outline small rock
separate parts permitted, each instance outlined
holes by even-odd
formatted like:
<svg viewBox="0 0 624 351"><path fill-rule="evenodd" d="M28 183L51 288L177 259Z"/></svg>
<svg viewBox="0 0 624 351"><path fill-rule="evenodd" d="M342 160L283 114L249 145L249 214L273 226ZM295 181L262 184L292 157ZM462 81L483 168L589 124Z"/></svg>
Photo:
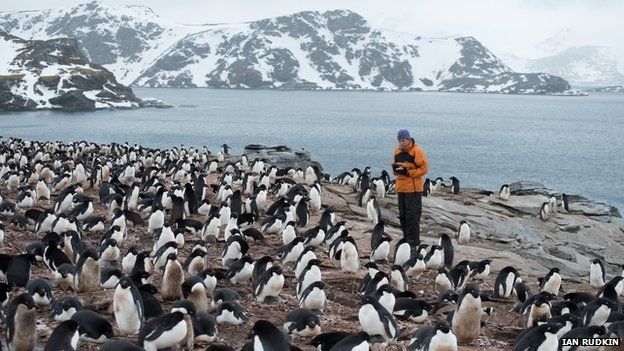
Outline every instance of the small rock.
<svg viewBox="0 0 624 351"><path fill-rule="evenodd" d="M558 230L569 232L575 232L579 230L581 228L576 224L570 224L566 225L557 227L560 229Z"/></svg>

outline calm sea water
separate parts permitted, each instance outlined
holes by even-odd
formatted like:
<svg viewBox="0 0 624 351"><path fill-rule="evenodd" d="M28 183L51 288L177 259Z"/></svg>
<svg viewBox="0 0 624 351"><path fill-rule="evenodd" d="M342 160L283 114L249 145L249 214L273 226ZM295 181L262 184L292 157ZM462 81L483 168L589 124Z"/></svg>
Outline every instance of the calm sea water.
<svg viewBox="0 0 624 351"><path fill-rule="evenodd" d="M538 181L557 191L580 194L624 208L624 94L593 94L588 97L519 96L484 94L281 91L252 90L168 89L134 89L137 96L161 98L177 107L170 109L152 109L109 111L86 113L36 112L0 113L0 135L40 140L87 140L103 143L126 141L152 147L170 147L182 144L200 147L204 145L215 151L223 143L228 143L239 154L248 143L283 144L295 149L306 148L332 176L355 167L372 166L375 174L389 166L396 143L396 130L403 128L409 129L416 141L425 151L430 163L430 177L458 177L464 186L484 188L497 191L501 184L522 179ZM197 107L178 107L191 104Z"/></svg>

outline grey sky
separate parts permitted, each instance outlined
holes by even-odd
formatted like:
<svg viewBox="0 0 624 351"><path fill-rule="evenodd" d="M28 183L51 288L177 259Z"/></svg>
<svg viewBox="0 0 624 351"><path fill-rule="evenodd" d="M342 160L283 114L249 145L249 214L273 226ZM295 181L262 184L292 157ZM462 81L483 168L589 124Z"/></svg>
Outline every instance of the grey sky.
<svg viewBox="0 0 624 351"><path fill-rule="evenodd" d="M525 57L543 56L545 47L539 49L535 46L558 33L563 47L581 45L603 45L615 47L624 59L624 41L621 36L622 30L621 19L624 15L624 1L618 0L441 0L432 1L412 0L381 1L361 0L274 0L268 1L246 0L212 0L208 1L190 0L103 0L105 4L114 5L132 4L149 6L164 19L180 23L240 22L281 15L304 10L350 9L361 14L373 25L394 30L428 36L473 35L497 54L513 54ZM73 0L31 0L5 1L0 2L0 11L69 7L85 1Z"/></svg>

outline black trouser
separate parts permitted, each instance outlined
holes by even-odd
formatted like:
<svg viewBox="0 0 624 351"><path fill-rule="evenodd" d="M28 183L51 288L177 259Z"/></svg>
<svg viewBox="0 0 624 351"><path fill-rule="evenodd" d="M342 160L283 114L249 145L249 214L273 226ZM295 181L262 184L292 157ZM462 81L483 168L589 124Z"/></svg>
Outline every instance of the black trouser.
<svg viewBox="0 0 624 351"><path fill-rule="evenodd" d="M401 228L403 232L404 238L408 239L412 244L416 245L420 244L420 219L422 211L422 192L414 192L412 193L398 193L399 216Z"/></svg>

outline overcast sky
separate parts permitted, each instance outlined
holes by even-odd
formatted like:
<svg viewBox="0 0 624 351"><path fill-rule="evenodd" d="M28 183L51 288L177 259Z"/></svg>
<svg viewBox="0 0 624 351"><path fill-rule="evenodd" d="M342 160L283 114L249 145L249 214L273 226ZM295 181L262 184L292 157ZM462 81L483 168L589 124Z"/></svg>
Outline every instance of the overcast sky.
<svg viewBox="0 0 624 351"><path fill-rule="evenodd" d="M413 0L263 0L103 0L105 4L120 5L132 4L149 6L164 19L180 23L241 22L307 10L349 9L359 13L375 26L426 36L473 35L498 55L514 54L525 57L542 56L546 47L537 45L556 35L563 41L564 46L585 45L604 45L614 47L620 52L620 57L624 58L624 40L623 36L624 0L437 0L433 1ZM85 1L69 0L25 0L15 1L1 0L0 11L70 7Z"/></svg>

